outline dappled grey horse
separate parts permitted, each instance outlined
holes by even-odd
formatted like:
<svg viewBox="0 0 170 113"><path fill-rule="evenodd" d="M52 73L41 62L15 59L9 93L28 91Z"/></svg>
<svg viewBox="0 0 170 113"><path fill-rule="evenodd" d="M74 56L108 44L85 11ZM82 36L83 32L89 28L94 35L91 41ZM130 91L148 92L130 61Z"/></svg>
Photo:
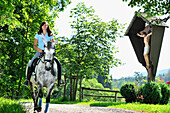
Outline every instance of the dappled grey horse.
<svg viewBox="0 0 170 113"><path fill-rule="evenodd" d="M58 76L58 68L57 64L54 60L55 50L55 45L57 41L53 42L47 42L43 37L43 41L45 45L44 50L44 54L40 59L37 64L36 68L35 69L35 75L37 76L31 76L30 85L32 96L34 103L34 113L37 109L38 112L40 112L42 108L42 104L43 92L42 93L43 87L46 87L47 89L46 106L46 107L44 112L47 113L50 101L50 97L52 89L53 89ZM37 94L35 94L34 86L36 85L37 87ZM38 101L39 99L39 103ZM28 66L27 67L28 69ZM27 73L27 70L26 71Z"/></svg>

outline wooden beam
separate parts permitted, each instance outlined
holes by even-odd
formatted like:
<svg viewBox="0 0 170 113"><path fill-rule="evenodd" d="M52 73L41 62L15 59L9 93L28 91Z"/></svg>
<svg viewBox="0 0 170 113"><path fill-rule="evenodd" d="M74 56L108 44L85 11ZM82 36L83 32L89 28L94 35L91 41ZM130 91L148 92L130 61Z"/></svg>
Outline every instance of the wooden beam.
<svg viewBox="0 0 170 113"><path fill-rule="evenodd" d="M109 96L97 95L88 95L84 94L84 96L88 96L97 97L104 97L115 98L115 96Z"/></svg>
<svg viewBox="0 0 170 113"><path fill-rule="evenodd" d="M99 89L92 88L88 88L82 87L82 89L89 90L99 91L112 92L119 92L121 91L111 90Z"/></svg>
<svg viewBox="0 0 170 113"><path fill-rule="evenodd" d="M81 96L86 96L99 97L106 97L111 98L115 98L115 96L104 96L100 95L102 96L98 95L88 95L85 94ZM116 97L119 98L125 98L123 97ZM82 97L82 99L83 99L83 98Z"/></svg>

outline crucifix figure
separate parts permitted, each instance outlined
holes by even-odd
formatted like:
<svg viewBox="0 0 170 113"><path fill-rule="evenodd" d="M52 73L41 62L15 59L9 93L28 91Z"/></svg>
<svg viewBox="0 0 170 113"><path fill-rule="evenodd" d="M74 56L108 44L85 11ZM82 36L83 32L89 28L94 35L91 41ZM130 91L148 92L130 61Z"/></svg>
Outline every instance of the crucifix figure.
<svg viewBox="0 0 170 113"><path fill-rule="evenodd" d="M137 32L137 36L144 38L144 46L145 44L144 49L144 53L143 53L146 64L146 68L148 72L148 80L149 78L149 74L150 76L149 72L151 71L149 71L151 66L149 56L150 49L151 45L150 47L150 42L151 38L150 40L152 33L152 27L149 25L145 27L144 30L143 30L138 33Z"/></svg>

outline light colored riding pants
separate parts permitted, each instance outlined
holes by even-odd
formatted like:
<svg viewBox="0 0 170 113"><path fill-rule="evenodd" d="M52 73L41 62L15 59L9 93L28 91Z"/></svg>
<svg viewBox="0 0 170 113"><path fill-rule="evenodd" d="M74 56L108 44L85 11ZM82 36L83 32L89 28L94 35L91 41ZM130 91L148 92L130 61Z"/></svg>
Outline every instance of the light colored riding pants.
<svg viewBox="0 0 170 113"><path fill-rule="evenodd" d="M32 64L34 60L34 59L38 58L41 54L41 53L37 51L37 52L31 60L30 64L29 62L29 66L30 68Z"/></svg>

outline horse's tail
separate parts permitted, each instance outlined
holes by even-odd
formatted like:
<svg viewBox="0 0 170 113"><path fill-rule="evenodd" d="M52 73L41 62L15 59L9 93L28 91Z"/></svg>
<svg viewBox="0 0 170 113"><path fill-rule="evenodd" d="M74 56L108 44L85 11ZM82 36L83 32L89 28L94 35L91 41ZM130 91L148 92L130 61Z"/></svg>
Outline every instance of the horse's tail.
<svg viewBox="0 0 170 113"><path fill-rule="evenodd" d="M59 81L61 80L62 71L61 73L61 65L60 61L56 58L54 58L57 64L58 72L58 83L59 85Z"/></svg>

